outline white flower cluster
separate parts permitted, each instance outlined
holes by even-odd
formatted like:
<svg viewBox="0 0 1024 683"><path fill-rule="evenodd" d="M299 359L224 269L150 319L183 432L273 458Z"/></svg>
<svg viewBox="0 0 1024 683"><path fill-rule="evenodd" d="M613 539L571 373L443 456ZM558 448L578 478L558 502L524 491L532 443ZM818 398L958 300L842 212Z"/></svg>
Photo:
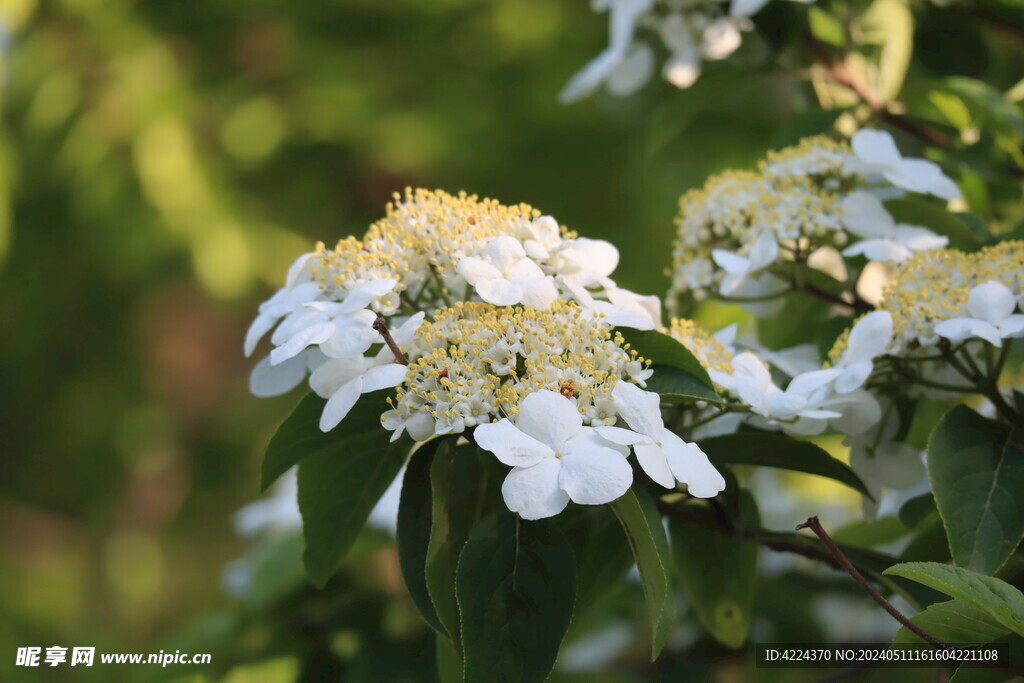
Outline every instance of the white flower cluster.
<svg viewBox="0 0 1024 683"><path fill-rule="evenodd" d="M786 291L791 285L786 262L814 262L816 255L841 249L845 257L863 256L873 261L902 263L917 252L943 248L949 240L923 227L896 223L880 199L907 191L933 194L946 199L958 196L956 185L931 161L902 158L888 133L863 129L854 136L851 147L824 137L808 138L796 146L768 155L757 172L732 172L711 178L703 188L682 195L668 306L677 310L681 298L688 296L698 301L712 294L741 301L765 299Z"/></svg>
<svg viewBox="0 0 1024 683"><path fill-rule="evenodd" d="M310 387L329 401L320 426L329 431L345 416L360 394L397 385L405 373L386 348L379 348L382 331L375 327L378 315L403 323L391 333L400 344L409 340L426 313L457 301L481 300L500 306L523 304L543 311L561 296L578 301L590 314L609 324L650 329L660 323L660 303L656 297L643 297L618 287L610 277L619 260L616 248L604 241L578 237L529 205L504 206L495 201L462 194L455 196L439 191L409 190L387 207L386 216L371 227L362 240L349 236L330 250L321 245L314 252L301 256L291 267L284 287L263 303L245 338L245 352L249 356L269 331L274 349L253 369L251 391L260 396L278 395L296 387L311 371Z"/></svg>
<svg viewBox="0 0 1024 683"><path fill-rule="evenodd" d="M917 256L900 267L893 282L886 290L879 308L892 314L895 325L895 339L890 353L899 356L912 356L926 353L944 338L956 342L972 339L982 339L995 346L1002 346L1004 339L1024 337L1024 241L1007 241L969 254L955 250L943 249Z"/></svg>
<svg viewBox="0 0 1024 683"><path fill-rule="evenodd" d="M569 103L586 97L603 85L615 96L627 96L639 89L650 79L655 67L655 48L637 35L649 32L670 54L662 68L662 76L678 88L688 88L699 78L704 60L714 61L728 58L742 43L742 31L751 29L753 25L749 18L766 4L768 0L733 0L728 8L717 0L591 0L592 10L609 13L609 46L571 78L559 96L562 103Z"/></svg>

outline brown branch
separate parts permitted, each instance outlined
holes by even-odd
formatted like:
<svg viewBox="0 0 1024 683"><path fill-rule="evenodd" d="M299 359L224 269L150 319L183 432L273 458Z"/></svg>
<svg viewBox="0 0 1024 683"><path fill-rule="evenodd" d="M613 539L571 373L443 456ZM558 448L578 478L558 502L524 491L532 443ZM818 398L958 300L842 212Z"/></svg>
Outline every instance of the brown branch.
<svg viewBox="0 0 1024 683"><path fill-rule="evenodd" d="M864 84L857 80L844 61L835 59L829 49L808 32L806 36L809 48L813 55L827 67L829 77L833 82L848 89L873 110L874 114L879 120L920 139L927 144L938 147L949 148L955 144L950 137L938 131L921 126L904 117L892 112L889 104L884 102Z"/></svg>
<svg viewBox="0 0 1024 683"><path fill-rule="evenodd" d="M797 526L797 530L808 528L815 533L839 564L873 600L889 613L894 618L905 627L923 640L940 649L950 649L951 646L937 639L922 629L899 611L874 588L853 565L821 525L817 516L812 516L805 522Z"/></svg>
<svg viewBox="0 0 1024 683"><path fill-rule="evenodd" d="M391 335L388 329L387 323L383 317L378 316L372 325L373 329L379 333L394 356L397 363L404 365L408 365L408 361Z"/></svg>

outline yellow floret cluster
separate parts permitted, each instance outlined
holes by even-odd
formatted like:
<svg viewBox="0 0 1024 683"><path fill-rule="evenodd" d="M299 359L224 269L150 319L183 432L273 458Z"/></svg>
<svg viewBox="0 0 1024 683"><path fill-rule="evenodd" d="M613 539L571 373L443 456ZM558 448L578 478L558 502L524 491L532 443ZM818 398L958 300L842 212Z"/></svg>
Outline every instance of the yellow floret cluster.
<svg viewBox="0 0 1024 683"><path fill-rule="evenodd" d="M686 295L700 301L717 289L725 275L713 258L713 250L722 249L746 258L763 233L771 234L779 243L779 259L802 259L821 246L843 246L849 240L842 226L841 195L857 178L845 169L850 153L846 147L825 138L811 138L794 147L771 154L760 166L760 172L731 171L711 177L702 188L688 191L679 200L679 214L675 220L677 231L673 254L672 282L667 303L671 311L678 311L680 299Z"/></svg>
<svg viewBox="0 0 1024 683"><path fill-rule="evenodd" d="M1008 241L971 253L966 253L951 249L936 250L918 255L900 267L894 280L884 293L880 308L892 313L895 336L893 352L899 356L938 343L938 337L934 332L935 325L947 319L964 316L967 299L972 288L989 281L999 282L1009 288L1019 302L1024 296L1024 241ZM837 358L843 350L832 349Z"/></svg>
<svg viewBox="0 0 1024 683"><path fill-rule="evenodd" d="M705 369L719 372L732 373L731 363L733 355L717 338L707 332L692 320L673 318L670 323L668 334L683 344L698 360Z"/></svg>
<svg viewBox="0 0 1024 683"><path fill-rule="evenodd" d="M643 359L624 347L622 338L591 313L570 302L559 300L549 310L540 311L527 307L498 307L484 303L460 303L437 311L433 321L422 325L410 350L410 363L405 382L398 388L393 408L381 418L387 428L406 427L415 440L427 438L430 434L459 433L470 427L505 417L515 420L519 402L531 393L542 390L556 391L574 401L586 424L615 424L617 417L610 391L621 378L641 383L650 373Z"/></svg>

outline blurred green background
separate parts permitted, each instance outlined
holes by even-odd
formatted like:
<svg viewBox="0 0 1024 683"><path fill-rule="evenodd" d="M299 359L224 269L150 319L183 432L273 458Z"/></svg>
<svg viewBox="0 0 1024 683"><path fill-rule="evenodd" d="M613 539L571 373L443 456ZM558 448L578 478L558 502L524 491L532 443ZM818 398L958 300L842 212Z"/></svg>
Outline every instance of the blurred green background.
<svg viewBox="0 0 1024 683"><path fill-rule="evenodd" d="M829 128L837 113L820 111L807 82L763 58L788 37L799 8L774 2L734 59L709 65L694 89L679 92L657 79L631 99L615 100L603 95L565 108L555 99L564 82L606 44L606 22L583 0L246 0L3 0L0 4L0 102L0 397L0 517L0 659L13 661L18 645L94 645L101 651L154 651L197 616L231 604L222 587L223 566L244 550L232 527L231 513L257 496L260 450L297 397L262 400L249 397L241 338L260 301L282 282L288 263L316 242L364 231L394 192L408 185L477 193L508 202L528 202L586 236L613 239L623 253L617 280L633 290L664 292L677 196L718 170L751 165L765 150ZM1019 78L1020 59L1004 57L1000 42L1016 39L980 28L973 61L935 67L990 79L1003 89ZM75 670L74 680L111 680L113 669Z"/></svg>

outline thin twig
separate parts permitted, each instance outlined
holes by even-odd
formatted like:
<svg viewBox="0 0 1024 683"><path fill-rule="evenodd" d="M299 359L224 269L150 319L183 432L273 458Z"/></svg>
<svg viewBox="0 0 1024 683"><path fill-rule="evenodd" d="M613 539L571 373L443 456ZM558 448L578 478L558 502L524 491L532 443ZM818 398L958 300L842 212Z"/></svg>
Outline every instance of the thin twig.
<svg viewBox="0 0 1024 683"><path fill-rule="evenodd" d="M404 365L408 365L408 361L399 347L392 337L388 328L387 323L383 317L378 316L372 325L373 329L379 333L393 354L397 363Z"/></svg>
<svg viewBox="0 0 1024 683"><path fill-rule="evenodd" d="M797 530L809 528L816 534L842 568L849 574L866 593L895 619L905 627L923 640L940 649L950 649L951 646L937 639L922 629L899 611L872 586L849 560L821 525L817 516L812 516L805 522L796 526Z"/></svg>

